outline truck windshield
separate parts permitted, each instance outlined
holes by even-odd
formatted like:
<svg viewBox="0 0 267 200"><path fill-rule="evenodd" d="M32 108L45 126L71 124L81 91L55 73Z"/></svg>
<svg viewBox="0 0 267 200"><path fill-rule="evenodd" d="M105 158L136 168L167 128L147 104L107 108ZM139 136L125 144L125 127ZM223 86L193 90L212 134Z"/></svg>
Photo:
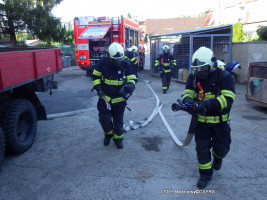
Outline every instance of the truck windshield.
<svg viewBox="0 0 267 200"><path fill-rule="evenodd" d="M81 38L103 38L106 34L108 31L110 27L111 26L100 26L98 27L89 27L82 33Z"/></svg>

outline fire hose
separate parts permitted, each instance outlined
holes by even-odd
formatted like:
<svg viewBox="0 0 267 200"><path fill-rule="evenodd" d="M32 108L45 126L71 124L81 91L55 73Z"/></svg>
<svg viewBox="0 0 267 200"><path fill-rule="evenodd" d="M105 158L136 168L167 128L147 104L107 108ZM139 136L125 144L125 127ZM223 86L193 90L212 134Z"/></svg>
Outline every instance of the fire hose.
<svg viewBox="0 0 267 200"><path fill-rule="evenodd" d="M145 81L146 85L147 85L154 95L156 99L156 105L150 117L145 120L139 121L132 121L130 120L128 125L124 125L124 131L128 131L137 129L139 127L141 128L148 124L148 123L152 121L152 120L158 112L163 122L171 136L175 143L179 146L184 146L189 145L193 137L197 120L197 116L196 115L192 115L192 116L189 129L185 140L183 143L178 139L170 126L166 120L162 112L161 111L163 104L159 99L157 95L148 83L150 82L146 80Z"/></svg>

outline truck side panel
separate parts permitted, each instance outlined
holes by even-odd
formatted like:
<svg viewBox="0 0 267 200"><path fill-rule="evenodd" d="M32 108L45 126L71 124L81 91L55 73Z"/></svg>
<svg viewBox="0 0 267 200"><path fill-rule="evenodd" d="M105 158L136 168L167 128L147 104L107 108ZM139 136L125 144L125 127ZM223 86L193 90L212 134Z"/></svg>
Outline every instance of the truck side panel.
<svg viewBox="0 0 267 200"><path fill-rule="evenodd" d="M45 49L41 50L35 50L21 51L0 53L0 91L5 91L17 85L23 85L23 83L29 83L29 82L51 74L57 72L62 69L62 63L60 49Z"/></svg>
<svg viewBox="0 0 267 200"><path fill-rule="evenodd" d="M31 52L11 52L7 53L1 53L1 60L0 64L2 88L0 88L2 92L3 91L5 87L6 88L29 80L34 78L34 72L32 54Z"/></svg>
<svg viewBox="0 0 267 200"><path fill-rule="evenodd" d="M37 78L41 76L43 76L47 74L48 73L56 72L57 71L56 66L56 61L55 52L53 51L46 52L40 51L41 52L36 52L36 56Z"/></svg>

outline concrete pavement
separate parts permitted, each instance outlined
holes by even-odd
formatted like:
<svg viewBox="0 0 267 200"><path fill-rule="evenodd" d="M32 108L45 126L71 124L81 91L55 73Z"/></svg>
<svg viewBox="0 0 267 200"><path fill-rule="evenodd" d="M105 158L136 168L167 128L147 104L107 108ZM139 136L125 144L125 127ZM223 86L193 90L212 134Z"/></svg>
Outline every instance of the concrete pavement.
<svg viewBox="0 0 267 200"><path fill-rule="evenodd" d="M50 120L38 122L37 137L31 149L22 155L16 156L6 156L0 174L0 199L80 199L114 199L118 200L183 199L267 199L266 189L267 175L267 150L266 146L267 136L267 109L246 102L245 95L246 89L244 85L236 85L236 100L233 106L231 123L232 131L232 143L230 152L225 159L221 171L215 171L212 180L206 190L198 190L196 185L199 175L194 140L188 147L178 147L172 140L160 117L156 115L152 122L142 128L125 133L124 149L118 150L112 141L108 147L103 146L103 134L98 119L96 106L97 96L93 97L88 104L88 108L66 115L59 116ZM160 79L150 75L149 70L141 71L138 84L133 96L129 99L128 104L132 111L125 110L125 124L130 120L142 120L151 114L155 106L156 99L142 80L151 80L150 85L158 95L163 104L162 112L179 139L184 140L189 124L190 115L184 112L172 112L171 105L180 97L185 85L173 81L170 89L166 95L162 94ZM80 83L85 91L92 88L91 78L83 78ZM59 88L67 89L64 81L59 84ZM75 90L73 84L70 90Z"/></svg>

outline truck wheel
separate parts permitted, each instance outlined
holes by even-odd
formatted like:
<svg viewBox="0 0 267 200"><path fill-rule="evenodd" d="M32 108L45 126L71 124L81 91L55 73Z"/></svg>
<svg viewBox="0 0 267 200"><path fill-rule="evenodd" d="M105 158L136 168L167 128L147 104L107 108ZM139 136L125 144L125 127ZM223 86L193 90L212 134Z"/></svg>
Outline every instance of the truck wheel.
<svg viewBox="0 0 267 200"><path fill-rule="evenodd" d="M5 149L5 139L2 128L0 126L0 168L4 157Z"/></svg>
<svg viewBox="0 0 267 200"><path fill-rule="evenodd" d="M2 119L2 125L4 132L6 140L6 148L7 152L11 153L20 154L28 150L32 145L34 141L36 135L37 125L37 117L36 112L34 107L30 101L25 99L17 99L9 102L8 108L4 111Z"/></svg>

